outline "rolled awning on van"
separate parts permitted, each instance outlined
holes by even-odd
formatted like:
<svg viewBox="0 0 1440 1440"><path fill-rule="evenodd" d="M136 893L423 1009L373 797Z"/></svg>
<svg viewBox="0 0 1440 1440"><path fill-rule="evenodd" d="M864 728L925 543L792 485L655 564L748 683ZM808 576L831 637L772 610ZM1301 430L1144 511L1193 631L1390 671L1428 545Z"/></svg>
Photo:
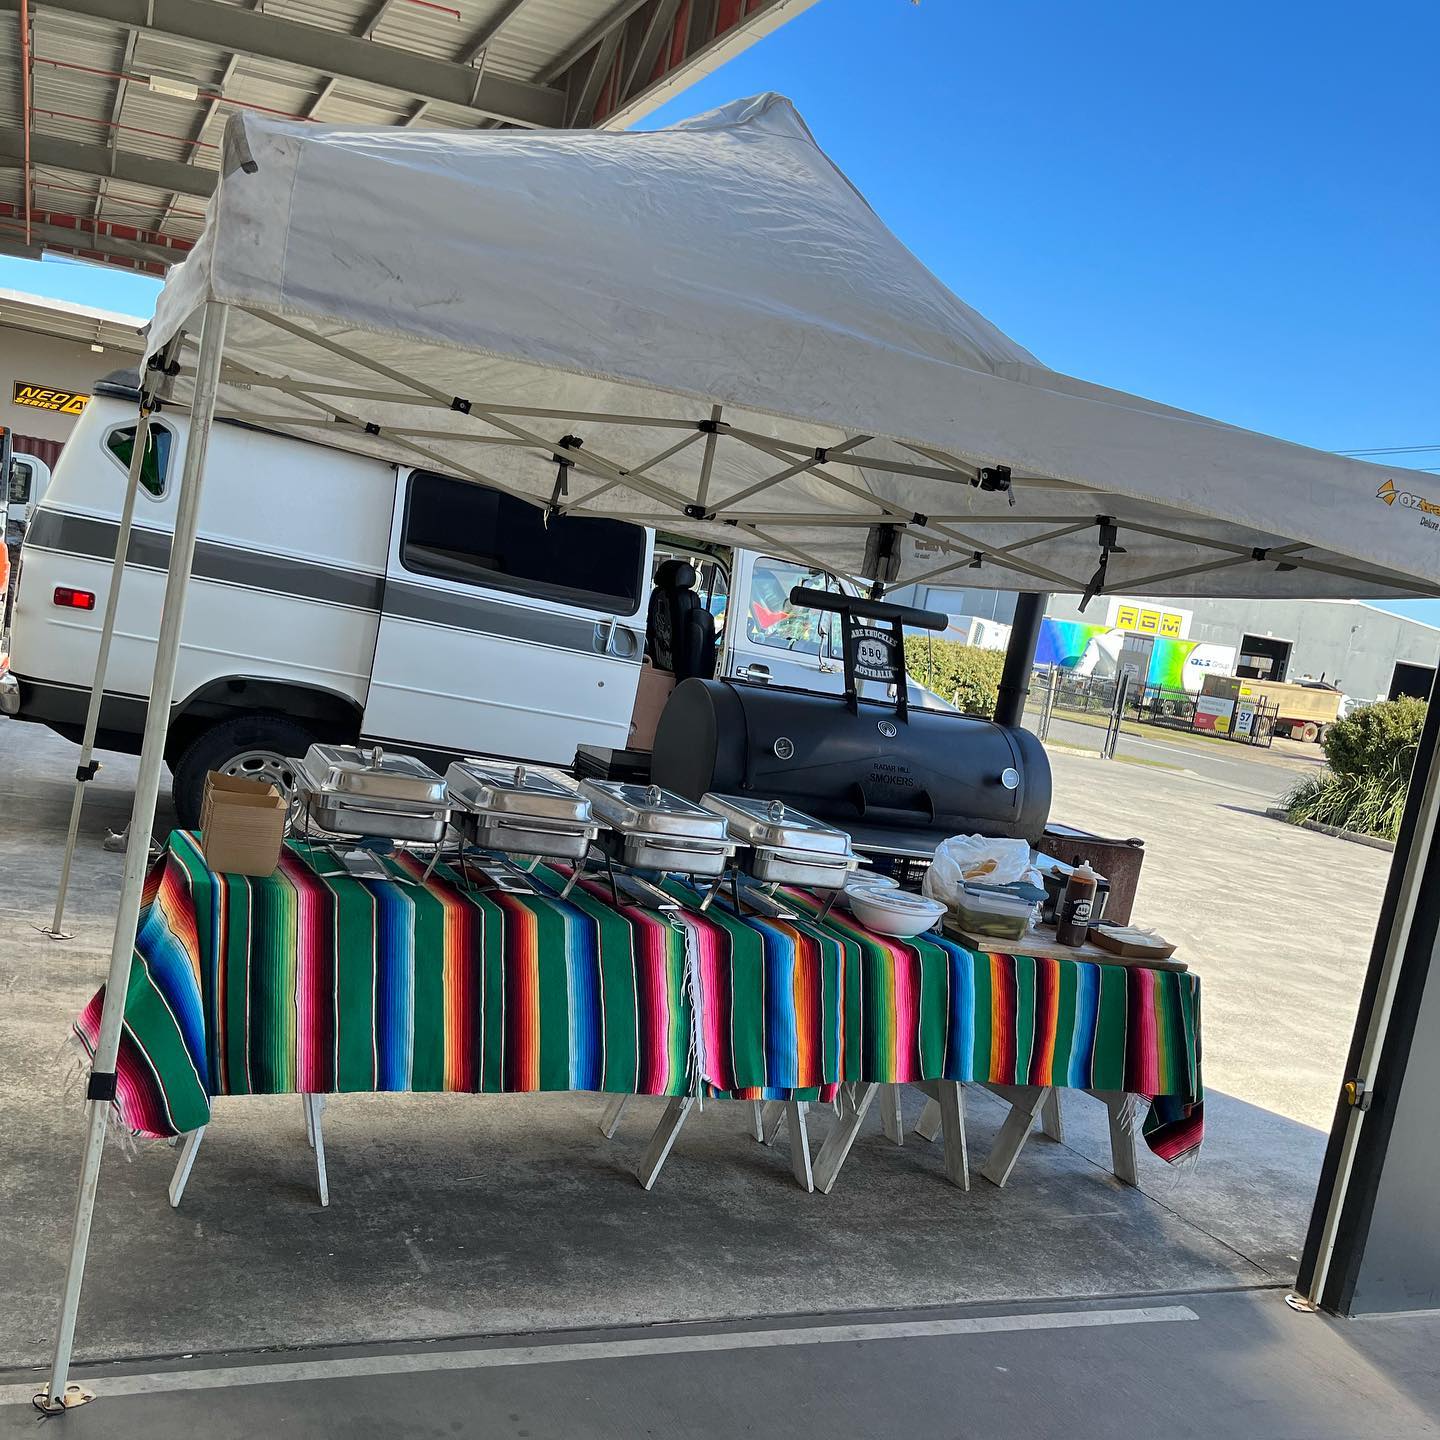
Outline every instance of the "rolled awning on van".
<svg viewBox="0 0 1440 1440"><path fill-rule="evenodd" d="M218 414L496 486L565 512L623 517L901 584L950 576L974 588L1239 596L1440 594L1440 481L1307 449L1060 374L1043 365L950 292L895 238L821 150L788 100L764 94L656 133L364 130L287 123L245 111L228 122L224 173L200 243L165 285L148 338L149 356L185 332L207 300L231 306ZM173 387L185 400L187 365Z"/></svg>

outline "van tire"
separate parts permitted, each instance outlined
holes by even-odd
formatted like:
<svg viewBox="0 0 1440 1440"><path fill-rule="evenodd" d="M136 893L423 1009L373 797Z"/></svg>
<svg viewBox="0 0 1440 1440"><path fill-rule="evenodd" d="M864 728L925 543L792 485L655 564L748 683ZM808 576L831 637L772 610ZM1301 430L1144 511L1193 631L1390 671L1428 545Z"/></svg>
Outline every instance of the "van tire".
<svg viewBox="0 0 1440 1440"><path fill-rule="evenodd" d="M207 774L221 769L249 751L272 752L279 756L301 758L318 737L306 727L283 715L253 712L219 722L200 733L185 749L173 767L172 791L179 826L191 830L199 825Z"/></svg>

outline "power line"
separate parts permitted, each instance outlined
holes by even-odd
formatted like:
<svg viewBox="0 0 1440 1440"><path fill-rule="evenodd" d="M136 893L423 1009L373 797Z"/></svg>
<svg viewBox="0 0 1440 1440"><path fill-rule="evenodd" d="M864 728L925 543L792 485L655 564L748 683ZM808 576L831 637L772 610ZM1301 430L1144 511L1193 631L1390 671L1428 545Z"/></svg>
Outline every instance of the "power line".
<svg viewBox="0 0 1440 1440"><path fill-rule="evenodd" d="M1394 447L1386 447L1340 451L1335 453L1351 457L1359 457L1375 455L1386 455L1440 451L1440 443L1431 445L1413 445Z"/></svg>

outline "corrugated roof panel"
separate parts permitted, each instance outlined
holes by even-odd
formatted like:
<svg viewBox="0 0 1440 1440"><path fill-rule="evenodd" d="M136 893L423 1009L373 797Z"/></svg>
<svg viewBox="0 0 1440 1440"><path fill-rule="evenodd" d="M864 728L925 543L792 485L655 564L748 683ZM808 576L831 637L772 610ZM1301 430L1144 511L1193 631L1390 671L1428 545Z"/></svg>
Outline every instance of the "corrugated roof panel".
<svg viewBox="0 0 1440 1440"><path fill-rule="evenodd" d="M490 48L486 61L504 73L527 79L535 79L606 16L618 12L622 0L528 0L505 27Z"/></svg>

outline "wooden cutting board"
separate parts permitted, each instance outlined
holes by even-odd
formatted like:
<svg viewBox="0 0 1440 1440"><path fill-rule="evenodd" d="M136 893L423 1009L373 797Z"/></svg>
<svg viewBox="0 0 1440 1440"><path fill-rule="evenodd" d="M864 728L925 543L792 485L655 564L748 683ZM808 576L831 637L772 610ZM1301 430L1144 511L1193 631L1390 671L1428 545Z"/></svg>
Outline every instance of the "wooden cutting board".
<svg viewBox="0 0 1440 1440"><path fill-rule="evenodd" d="M1096 963L1187 972L1189 966L1177 956L1161 959L1149 958L1143 959L1122 957L1089 942L1079 946L1062 945L1057 941L1053 927L1032 927L1019 940L1000 940L969 935L947 919L943 924L942 934L972 949L1002 953L1077 960Z"/></svg>

